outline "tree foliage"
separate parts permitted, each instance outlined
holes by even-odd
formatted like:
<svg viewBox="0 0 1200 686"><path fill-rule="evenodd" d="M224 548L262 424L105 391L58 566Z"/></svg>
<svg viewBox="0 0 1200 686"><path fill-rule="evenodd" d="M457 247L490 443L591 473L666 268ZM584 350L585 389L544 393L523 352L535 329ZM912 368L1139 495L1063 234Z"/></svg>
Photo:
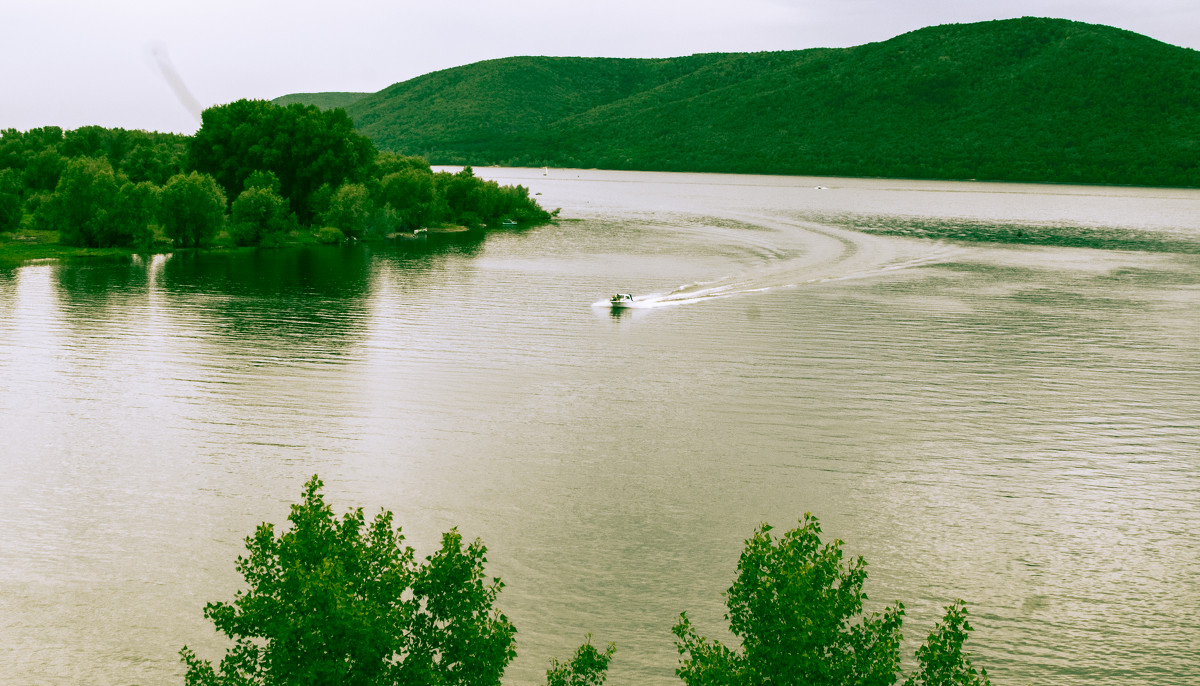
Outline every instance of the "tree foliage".
<svg viewBox="0 0 1200 686"><path fill-rule="evenodd" d="M547 686L602 686L606 680L608 666L616 650L615 644L609 643L603 653L591 644L591 635L583 643L569 661L561 664L556 658L551 660L551 667L547 672Z"/></svg>
<svg viewBox="0 0 1200 686"><path fill-rule="evenodd" d="M278 183L270 173L259 173L248 178L246 190L233 201L228 228L231 240L238 246L260 245L266 240L280 242L283 236L295 228L296 222L288 207L287 203L277 191Z"/></svg>
<svg viewBox="0 0 1200 686"><path fill-rule="evenodd" d="M434 217L436 211L434 177L427 165L424 169L411 167L386 174L379 181L379 201L381 205L391 207L396 213L399 226L408 230L426 225Z"/></svg>
<svg viewBox="0 0 1200 686"><path fill-rule="evenodd" d="M726 597L731 631L742 641L740 652L697 635L685 613L673 630L681 655L687 655L676 672L690 686L724 683L754 685L794 683L836 686L893 684L899 664L900 627L904 611L899 603L879 613L863 616L865 562L860 558L844 563L840 540L822 546L817 519L807 514L798 527L776 540L770 535L771 527L764 525L749 539L738 563L738 576Z"/></svg>
<svg viewBox="0 0 1200 686"><path fill-rule="evenodd" d="M59 179L52 196L38 208L35 218L39 226L46 229L59 231L60 242L66 245L89 247L100 247L106 245L116 207L119 187L111 166L107 161L91 158L82 158L69 162Z"/></svg>
<svg viewBox="0 0 1200 686"><path fill-rule="evenodd" d="M361 184L348 183L341 186L332 194L327 207L319 216L325 225L339 228L347 236L355 238L364 238L371 226L376 211L367 188Z"/></svg>
<svg viewBox="0 0 1200 686"><path fill-rule="evenodd" d="M152 238L153 232L152 225L156 223L160 204L161 189L150 181L134 182L126 179L120 189L116 210L113 217L114 224L112 234L117 242L113 244L132 246L142 248L146 247Z"/></svg>
<svg viewBox="0 0 1200 686"><path fill-rule="evenodd" d="M57 231L63 243L85 247L148 247L160 231L177 246L198 247L225 240L220 228L228 226L228 241L235 245L275 245L298 235L294 231L317 217L323 223L312 227L317 242L337 242L337 238L380 239L395 231L440 224L497 225L503 218L529 223L550 218L522 186L508 187L476 178L468 169L458 174L434 173L425 159L389 153L377 155L370 141L354 132L345 114L301 106L277 107L263 102L241 101L206 111L206 125L193 137L90 126L65 132L57 127L0 131L0 232L16 231L23 227Z"/></svg>
<svg viewBox="0 0 1200 686"><path fill-rule="evenodd" d="M368 524L360 507L338 519L321 494L322 483L315 475L305 486L302 502L292 506L289 530L277 534L272 524L264 523L246 541L248 555L239 558L236 566L250 588L237 593L232 603L209 603L204 613L234 644L216 668L186 647L180 652L186 665L188 686L271 684L424 685L496 685L514 654L515 627L493 607L502 582L484 577L485 547L478 541L465 545L458 531L446 532L439 550L419 564L387 511L382 511Z"/></svg>
<svg viewBox="0 0 1200 686"><path fill-rule="evenodd" d="M198 247L208 242L224 226L226 195L211 176L194 172L187 174L179 174L171 178L163 188L161 194L160 219L165 235L183 247Z"/></svg>
<svg viewBox="0 0 1200 686"><path fill-rule="evenodd" d="M21 192L21 185L18 174L10 169L0 169L0 232L9 232L18 227L23 215Z"/></svg>
<svg viewBox="0 0 1200 686"><path fill-rule="evenodd" d="M976 670L963 648L972 628L967 621L968 611L961 600L945 608L946 614L930 634L925 644L917 650L918 670L905 681L905 686L990 686L986 669Z"/></svg>
<svg viewBox="0 0 1200 686"><path fill-rule="evenodd" d="M821 544L819 521L807 513L796 528L775 539L770 525L763 525L747 542L738 564L738 576L726 595L730 631L740 639L741 648L731 648L697 634L685 612L673 629L681 659L676 674L689 686L779 686L799 683L814 686L885 686L899 681L901 628L905 608L899 602L876 613L863 614L865 565L861 557L845 561L839 540ZM981 686L988 683L985 672L978 676L961 648L970 629L965 620L965 609L960 602L948 608L946 616L917 654L921 669L904 683L908 686Z"/></svg>
<svg viewBox="0 0 1200 686"><path fill-rule="evenodd" d="M435 220L448 221L468 226L493 225L506 218L521 222L547 221L551 216L529 197L527 188L520 186L500 186L497 182L482 179L474 175L472 168L468 166L456 173L440 172L434 175L434 194L432 210Z"/></svg>
<svg viewBox="0 0 1200 686"><path fill-rule="evenodd" d="M280 107L265 101L240 100L233 103L212 107L202 112L202 126L188 142L188 160L190 168L212 175L234 200L242 192L246 179L256 171L270 171L279 179L281 195L287 199L300 221L307 224L314 215L312 196L323 184L335 188L348 181L362 181L368 172L376 150L370 140L356 133L349 117L340 109L322 111L315 107L297 104Z"/></svg>
<svg viewBox="0 0 1200 686"><path fill-rule="evenodd" d="M247 552L236 565L247 585L231 602L208 603L203 613L233 644L216 667L186 647L181 650L188 686L302 685L306 684L476 686L497 685L514 654L515 627L494 607L503 582L485 577L486 549L479 540L467 544L455 529L444 534L439 550L419 562L386 509L368 523L360 507L337 517L320 492L324 484L314 475L304 486L302 502L292 506L285 532L265 522L246 540ZM862 558L844 559L841 540L822 544L818 519L807 513L797 527L776 538L765 524L748 540L738 563L738 576L727 593L728 621L740 644L736 649L698 635L684 612L673 629L681 659L676 673L687 686L889 686L901 680L899 650L904 609L900 602L873 614L863 614L865 563ZM917 651L918 669L903 681L904 686L990 686L986 671L975 669L963 646L971 630L963 602L956 601ZM598 650L588 637L566 663L553 658L547 674L547 686L603 686L616 646Z"/></svg>
<svg viewBox="0 0 1200 686"><path fill-rule="evenodd" d="M54 148L48 148L39 151L26 159L23 175L25 187L33 191L52 191L57 187L59 179L66 166L66 161Z"/></svg>
<svg viewBox="0 0 1200 686"><path fill-rule="evenodd" d="M59 241L66 245L86 247L125 247L145 244L150 238L149 224L153 216L156 199L156 191L147 184L135 184L115 173L106 159L86 158L71 159L60 176L53 193L40 204L35 213L35 222L40 228L59 231Z"/></svg>
<svg viewBox="0 0 1200 686"><path fill-rule="evenodd" d="M181 168L184 136L90 126L67 132L57 127L41 127L24 132L8 129L0 132L0 173L6 180L0 201L9 230L21 225L26 215L33 217L31 227L58 231L61 243L84 247L143 247L151 240L157 205L158 187Z"/></svg>

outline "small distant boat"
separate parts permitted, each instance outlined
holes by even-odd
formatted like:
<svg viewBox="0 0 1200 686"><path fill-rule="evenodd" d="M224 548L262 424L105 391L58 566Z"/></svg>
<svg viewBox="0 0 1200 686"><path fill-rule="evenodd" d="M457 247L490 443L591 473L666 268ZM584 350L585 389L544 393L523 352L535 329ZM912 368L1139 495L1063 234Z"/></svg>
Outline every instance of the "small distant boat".
<svg viewBox="0 0 1200 686"><path fill-rule="evenodd" d="M634 303L634 300L632 294L626 293L619 293L612 296L609 300L610 306L614 309L620 309L632 307Z"/></svg>
<svg viewBox="0 0 1200 686"><path fill-rule="evenodd" d="M503 219L501 223L502 227L514 227L519 226L517 222L511 219Z"/></svg>

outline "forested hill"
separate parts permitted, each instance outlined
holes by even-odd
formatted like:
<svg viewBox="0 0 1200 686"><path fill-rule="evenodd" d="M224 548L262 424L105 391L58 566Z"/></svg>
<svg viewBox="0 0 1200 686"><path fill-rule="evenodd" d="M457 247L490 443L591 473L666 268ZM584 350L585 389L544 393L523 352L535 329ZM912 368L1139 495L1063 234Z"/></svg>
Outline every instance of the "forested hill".
<svg viewBox="0 0 1200 686"><path fill-rule="evenodd" d="M280 106L285 106L295 103L307 105L314 105L322 109L346 108L358 100L372 94L359 92L325 92L323 93L301 93L285 95L273 100L273 104Z"/></svg>
<svg viewBox="0 0 1200 686"><path fill-rule="evenodd" d="M521 57L487 61L424 75L359 99L346 107L357 128L383 149L426 156L431 162L663 170L1200 186L1200 52L1165 44L1125 30L1058 19L1025 18L924 28L883 42L842 49L697 55L667 59L626 59Z"/></svg>

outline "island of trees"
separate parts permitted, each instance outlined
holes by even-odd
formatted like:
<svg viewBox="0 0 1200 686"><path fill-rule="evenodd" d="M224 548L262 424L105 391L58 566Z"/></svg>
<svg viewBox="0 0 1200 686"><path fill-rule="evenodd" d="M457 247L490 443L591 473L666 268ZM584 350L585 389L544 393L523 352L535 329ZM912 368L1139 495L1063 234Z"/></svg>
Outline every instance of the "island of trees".
<svg viewBox="0 0 1200 686"><path fill-rule="evenodd" d="M476 228L504 223L529 224L548 220L551 216L529 197L527 188L504 186L476 177L469 167L458 173L434 172L424 159L377 151L371 141L355 131L345 111L298 104L279 106L263 101L244 100L205 110L200 129L192 136L89 127L64 132L56 127L0 132L0 237L16 258L60 254L56 247L163 250L217 246L270 246L292 243L379 239L425 227L454 226Z"/></svg>
<svg viewBox="0 0 1200 686"><path fill-rule="evenodd" d="M700 54L666 59L516 57L487 61L423 75L372 94L336 93L285 96L281 101L344 107L359 130L381 149L421 155L436 164L489 164L613 169L1180 186L1200 187L1200 53L1121 29L1058 19L1020 19L928 27L881 42L851 48L749 53Z"/></svg>

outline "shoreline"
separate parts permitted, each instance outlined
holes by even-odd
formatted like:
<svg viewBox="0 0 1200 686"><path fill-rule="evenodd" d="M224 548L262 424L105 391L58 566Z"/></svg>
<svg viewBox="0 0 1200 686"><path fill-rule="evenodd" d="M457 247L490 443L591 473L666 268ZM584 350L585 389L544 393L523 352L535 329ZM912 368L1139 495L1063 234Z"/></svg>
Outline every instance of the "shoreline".
<svg viewBox="0 0 1200 686"><path fill-rule="evenodd" d="M406 245L419 242L427 236L457 238L493 230L518 230L528 228L538 224L522 224L515 226L485 227L475 228L457 225L426 228L420 232L402 232L372 239L342 241L334 243L324 243L317 239L316 235L303 231L289 237L287 241L275 246L235 246L219 244L201 248L179 248L160 240L145 248L123 247L95 248L65 245L58 242L58 232L29 230L0 235L0 269L15 269L32 264L48 262L69 262L79 260L110 260L189 252L215 254L296 248L325 247L339 247L356 244L386 246Z"/></svg>

